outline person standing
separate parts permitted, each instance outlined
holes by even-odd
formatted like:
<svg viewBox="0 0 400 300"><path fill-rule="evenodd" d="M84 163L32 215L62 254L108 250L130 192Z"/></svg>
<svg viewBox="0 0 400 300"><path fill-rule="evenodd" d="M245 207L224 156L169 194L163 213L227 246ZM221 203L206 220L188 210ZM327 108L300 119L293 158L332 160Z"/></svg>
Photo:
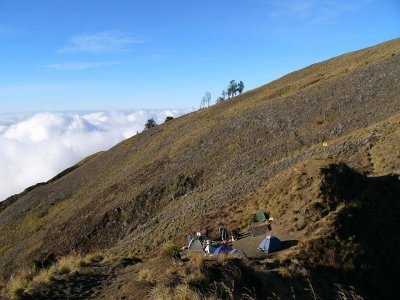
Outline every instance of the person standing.
<svg viewBox="0 0 400 300"><path fill-rule="evenodd" d="M222 223L219 228L219 232L221 240L223 241L228 240L228 233L224 225Z"/></svg>

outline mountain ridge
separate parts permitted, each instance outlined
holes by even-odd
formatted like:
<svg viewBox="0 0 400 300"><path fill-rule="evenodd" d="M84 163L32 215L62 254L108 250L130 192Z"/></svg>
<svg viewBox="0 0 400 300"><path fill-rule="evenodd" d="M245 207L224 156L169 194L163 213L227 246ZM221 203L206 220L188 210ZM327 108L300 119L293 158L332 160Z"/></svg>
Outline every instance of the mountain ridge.
<svg viewBox="0 0 400 300"><path fill-rule="evenodd" d="M68 172L7 201L7 205L0 210L0 274L5 280L17 269L27 265L40 254L46 252L62 256L74 251L85 253L99 251L126 255L130 253L144 257L154 255L160 243L172 240L179 243L197 227L209 224L216 227L220 221L236 228L246 228L248 216L255 210L267 207L277 218L277 232L287 238L308 239L313 235L312 224L292 232L283 232L286 227L301 223L296 220L291 223L292 216L284 217L291 204L290 192L275 191L268 199L268 190L253 193L268 182L280 177L289 186L292 179L283 175L304 163L316 160L336 162L343 161L372 176L378 176L389 172L400 172L396 146L391 147L385 140L397 141L400 110L400 38L379 45L336 57L289 74L268 84L206 109L191 113L141 133L124 141L105 152L96 154L79 163ZM393 170L378 155L384 151L388 153ZM251 204L246 206L243 199L248 199ZM374 147L383 148L375 154ZM293 218L305 219L297 214ZM312 195L305 192L304 198Z"/></svg>

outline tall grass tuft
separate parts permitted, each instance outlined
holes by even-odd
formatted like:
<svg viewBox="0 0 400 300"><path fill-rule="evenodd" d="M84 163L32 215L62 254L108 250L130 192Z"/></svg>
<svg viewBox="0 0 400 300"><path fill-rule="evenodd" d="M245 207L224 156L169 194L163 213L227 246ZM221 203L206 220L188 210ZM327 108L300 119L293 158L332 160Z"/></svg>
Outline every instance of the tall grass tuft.
<svg viewBox="0 0 400 300"><path fill-rule="evenodd" d="M175 244L171 242L168 242L162 245L162 252L164 256L169 257L173 259L179 259L180 257L180 251L179 247Z"/></svg>
<svg viewBox="0 0 400 300"><path fill-rule="evenodd" d="M148 269L143 269L139 271L138 275L138 279L141 281L149 283L151 285L155 285L157 281L156 277L154 273Z"/></svg>
<svg viewBox="0 0 400 300"><path fill-rule="evenodd" d="M24 270L19 273L12 276L6 287L8 296L12 299L22 299L28 294L32 287L32 274L30 271Z"/></svg>

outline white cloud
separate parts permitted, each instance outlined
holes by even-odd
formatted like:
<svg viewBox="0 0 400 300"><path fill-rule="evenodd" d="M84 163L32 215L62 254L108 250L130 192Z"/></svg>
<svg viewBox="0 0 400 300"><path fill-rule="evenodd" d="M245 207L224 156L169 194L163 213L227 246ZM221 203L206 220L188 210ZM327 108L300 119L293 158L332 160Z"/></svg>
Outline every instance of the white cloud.
<svg viewBox="0 0 400 300"><path fill-rule="evenodd" d="M106 31L94 34L85 34L73 36L69 41L67 45L63 47L58 50L59 53L74 52L102 53L113 52L126 51L129 45L134 44L143 43L147 41L139 38L135 38L126 34L114 31Z"/></svg>
<svg viewBox="0 0 400 300"><path fill-rule="evenodd" d="M189 111L177 110L157 110L153 111L141 110L140 111L126 112L117 111L82 113L43 113L29 114L0 115L0 201L13 194L21 192L27 187L37 183L46 181L87 156L99 151L106 150L123 140L143 130L145 122L150 118L154 118L158 124L162 123L166 116L178 116Z"/></svg>

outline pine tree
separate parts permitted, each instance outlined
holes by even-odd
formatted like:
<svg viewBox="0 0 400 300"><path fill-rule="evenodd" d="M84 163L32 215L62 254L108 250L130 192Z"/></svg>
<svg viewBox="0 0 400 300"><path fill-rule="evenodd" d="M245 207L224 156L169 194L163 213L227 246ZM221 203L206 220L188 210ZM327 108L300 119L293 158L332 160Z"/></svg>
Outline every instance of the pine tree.
<svg viewBox="0 0 400 300"><path fill-rule="evenodd" d="M156 126L157 124L153 118L149 119L148 119L145 125L145 129L149 129Z"/></svg>
<svg viewBox="0 0 400 300"><path fill-rule="evenodd" d="M240 81L237 86L237 90L239 93L240 94L243 92L244 88L244 83L241 81Z"/></svg>

